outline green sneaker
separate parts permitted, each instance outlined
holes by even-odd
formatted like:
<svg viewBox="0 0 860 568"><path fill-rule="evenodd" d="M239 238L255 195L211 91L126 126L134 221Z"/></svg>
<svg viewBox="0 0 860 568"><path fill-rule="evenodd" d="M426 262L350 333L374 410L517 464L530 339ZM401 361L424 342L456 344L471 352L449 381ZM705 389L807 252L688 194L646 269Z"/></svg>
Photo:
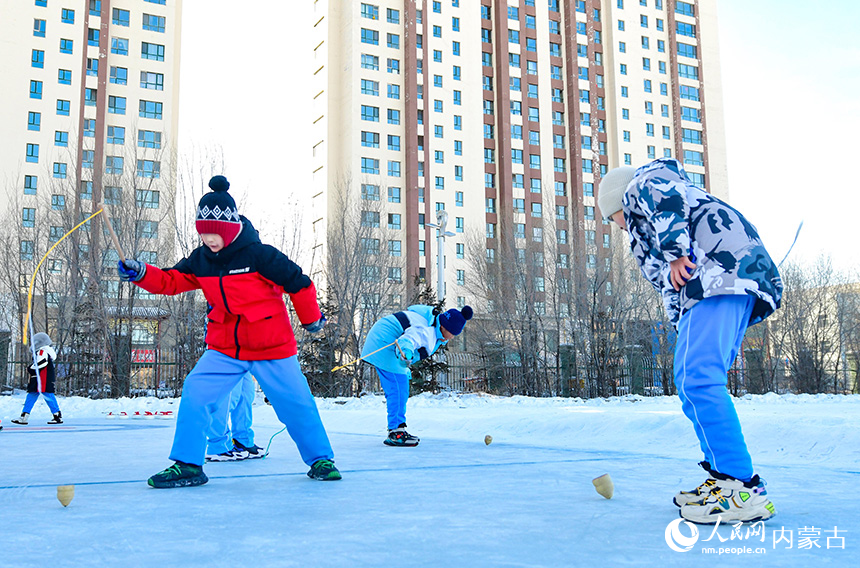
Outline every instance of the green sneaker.
<svg viewBox="0 0 860 568"><path fill-rule="evenodd" d="M340 473L331 460L325 459L320 459L313 464L307 474L311 478L317 480L326 481L339 480L343 478Z"/></svg>
<svg viewBox="0 0 860 568"><path fill-rule="evenodd" d="M203 471L202 466L199 466L177 461L173 465L149 478L147 482L150 487L157 488L170 488L202 485L208 482L208 478Z"/></svg>

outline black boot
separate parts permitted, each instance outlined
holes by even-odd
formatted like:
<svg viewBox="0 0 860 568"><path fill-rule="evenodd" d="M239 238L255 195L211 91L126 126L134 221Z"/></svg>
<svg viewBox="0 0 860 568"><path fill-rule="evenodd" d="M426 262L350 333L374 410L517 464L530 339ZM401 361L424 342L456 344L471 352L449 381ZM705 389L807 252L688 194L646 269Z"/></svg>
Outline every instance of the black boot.
<svg viewBox="0 0 860 568"><path fill-rule="evenodd" d="M47 424L61 424L63 423L62 416L60 411L57 411L59 412L53 414L53 419L48 422Z"/></svg>

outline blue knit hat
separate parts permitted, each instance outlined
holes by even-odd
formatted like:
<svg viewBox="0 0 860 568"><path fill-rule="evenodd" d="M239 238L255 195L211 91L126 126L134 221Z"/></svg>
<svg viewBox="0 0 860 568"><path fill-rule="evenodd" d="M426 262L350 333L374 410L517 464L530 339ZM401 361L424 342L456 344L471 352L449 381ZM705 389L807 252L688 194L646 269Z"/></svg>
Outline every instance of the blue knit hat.
<svg viewBox="0 0 860 568"><path fill-rule="evenodd" d="M468 305L459 310L455 309L450 309L439 316L441 326L455 336L461 333L467 320L471 319L473 315L473 309Z"/></svg>

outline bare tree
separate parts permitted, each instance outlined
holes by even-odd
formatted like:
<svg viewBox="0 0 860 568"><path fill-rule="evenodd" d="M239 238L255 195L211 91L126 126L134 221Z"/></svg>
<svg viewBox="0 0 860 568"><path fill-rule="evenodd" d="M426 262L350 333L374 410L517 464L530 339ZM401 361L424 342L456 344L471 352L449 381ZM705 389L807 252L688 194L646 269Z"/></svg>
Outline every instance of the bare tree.
<svg viewBox="0 0 860 568"><path fill-rule="evenodd" d="M399 216L386 218L380 203L381 186L366 181L356 186L350 175L346 175L331 189L334 202L328 224L327 237L327 261L324 266L325 298L323 305L328 321L323 333L310 339L311 343L304 345L303 364L313 386L328 395L355 394L361 391L361 377L358 366L350 365L334 374L330 370L358 358L367 333L374 323L393 309L401 307L405 286L403 279L402 234Z"/></svg>

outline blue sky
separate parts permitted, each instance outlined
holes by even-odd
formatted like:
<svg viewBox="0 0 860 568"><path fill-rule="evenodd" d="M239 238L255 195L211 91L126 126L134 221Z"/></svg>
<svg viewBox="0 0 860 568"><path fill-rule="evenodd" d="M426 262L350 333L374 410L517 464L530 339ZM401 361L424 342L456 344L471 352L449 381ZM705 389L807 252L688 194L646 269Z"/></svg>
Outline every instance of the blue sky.
<svg viewBox="0 0 860 568"><path fill-rule="evenodd" d="M819 254L831 254L837 268L857 270L860 265L855 225L860 203L860 183L852 168L860 159L856 133L860 130L860 42L855 23L860 20L860 3L847 0L809 3L792 0L719 0L718 7L731 201L759 228L773 257L779 262L787 250L801 221L805 222L791 259L811 261Z"/></svg>
<svg viewBox="0 0 860 568"><path fill-rule="evenodd" d="M785 255L801 220L805 224L790 259L812 261L818 254L830 254L839 269L860 268L853 220L860 208L860 185L851 167L860 160L855 132L860 131L860 36L853 27L860 18L860 2L845 0L810 3L793 0L718 0L721 58L731 200L758 228L777 262ZM287 79L272 60L282 57L298 78L311 74L312 46L307 37L312 18L309 3L266 0L243 4L241 10L230 0L184 3L180 127L184 142L221 144L227 157L227 172L238 198L244 198L249 213L265 217L272 209L267 205L272 196L306 187L311 181L306 165L310 159L310 119L306 91ZM274 34L260 24L267 20L292 22L292 33ZM256 109L278 109L270 114Z"/></svg>

